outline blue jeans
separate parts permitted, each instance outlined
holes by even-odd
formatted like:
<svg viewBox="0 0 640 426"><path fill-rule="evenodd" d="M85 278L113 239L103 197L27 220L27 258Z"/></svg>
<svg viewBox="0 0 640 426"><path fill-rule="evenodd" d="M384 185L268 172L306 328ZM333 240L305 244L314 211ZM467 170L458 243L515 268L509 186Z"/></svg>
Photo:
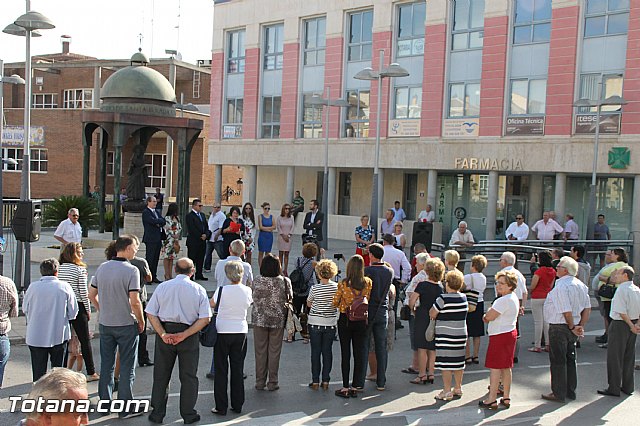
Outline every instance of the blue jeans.
<svg viewBox="0 0 640 426"><path fill-rule="evenodd" d="M386 372L388 356L387 349L387 334L388 310L382 307L378 311L377 315L369 325L367 329L367 333L365 339L365 350L363 355L366 363L369 352L371 336L372 333L375 346L375 352L377 363L377 370L376 374L377 378L377 387L384 387L386 384Z"/></svg>
<svg viewBox="0 0 640 426"><path fill-rule="evenodd" d="M7 335L2 335L0 338L0 388L2 387L4 371L9 358L10 352L10 343L9 339Z"/></svg>
<svg viewBox="0 0 640 426"><path fill-rule="evenodd" d="M214 249L217 254L220 260L221 259L225 258L224 253L223 241L212 242L207 240L206 245L206 249L204 263L204 269L210 270L212 265L212 256Z"/></svg>
<svg viewBox="0 0 640 426"><path fill-rule="evenodd" d="M136 324L125 326L99 326L100 334L100 344L101 366L99 385L99 396L101 400L111 400L114 382L113 376L115 367L116 350L118 350L120 355L120 370L118 394L118 400L129 400L133 399L132 388L135 377L135 362L137 358L138 338L138 330Z"/></svg>
<svg viewBox="0 0 640 426"><path fill-rule="evenodd" d="M321 363L322 365L322 382L329 382L333 360L332 351L332 346L336 331L336 327L332 327L309 325L311 352L312 383L320 383Z"/></svg>

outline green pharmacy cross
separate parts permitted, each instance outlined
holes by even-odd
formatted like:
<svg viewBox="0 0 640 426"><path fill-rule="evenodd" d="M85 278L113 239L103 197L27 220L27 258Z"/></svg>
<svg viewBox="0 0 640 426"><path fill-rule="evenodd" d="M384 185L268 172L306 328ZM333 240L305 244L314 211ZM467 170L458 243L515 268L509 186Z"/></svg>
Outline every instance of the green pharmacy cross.
<svg viewBox="0 0 640 426"><path fill-rule="evenodd" d="M612 147L608 153L608 165L613 169L625 169L629 166L630 162L630 152L629 148L625 147Z"/></svg>

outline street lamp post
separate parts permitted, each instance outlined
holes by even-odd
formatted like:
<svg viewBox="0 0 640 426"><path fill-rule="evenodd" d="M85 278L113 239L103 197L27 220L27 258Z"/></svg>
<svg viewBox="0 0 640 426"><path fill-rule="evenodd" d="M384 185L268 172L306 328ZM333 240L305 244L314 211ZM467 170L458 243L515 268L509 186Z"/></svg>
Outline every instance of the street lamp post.
<svg viewBox="0 0 640 426"><path fill-rule="evenodd" d="M4 121L3 90L4 83L11 84L25 84L25 80L18 75L4 76L4 63L0 58L0 142L2 137ZM14 165L18 162L14 159L4 159L2 156L2 149L0 146L0 239L3 239L4 218L3 213L4 213L3 198L3 171L5 163ZM3 266L3 254L5 247L4 242L0 248L0 275L4 275Z"/></svg>
<svg viewBox="0 0 640 426"><path fill-rule="evenodd" d="M24 130L24 137L21 180L21 194L20 199L23 201L29 201L31 196L30 179L30 122L32 69L31 58L31 35L37 36L34 32L41 29L52 29L56 26L46 17L38 12L30 10L30 0L26 0L26 13L17 18L12 25L6 27L3 32L14 35L25 36L26 42L25 73ZM18 244L18 251L16 271L16 277L18 281L18 288L23 289L29 285L30 281L30 243L25 241L24 245Z"/></svg>
<svg viewBox="0 0 640 426"><path fill-rule="evenodd" d="M322 202L321 209L325 217L325 222L323 230L324 234L323 237L324 249L328 248L328 218L329 214L328 205L328 171L330 118L330 107L335 106L341 108L349 107L348 101L344 99L331 100L330 91L330 87L326 86L327 99L323 98L318 95L313 95L308 104L321 106L325 107L325 123L326 127L323 131L325 135L324 154L324 165Z"/></svg>
<svg viewBox="0 0 640 426"><path fill-rule="evenodd" d="M382 81L384 78L401 77L405 77L410 75L408 71L396 63L391 63L388 67L384 67L384 49L379 49L379 64L378 71L374 71L370 66L358 72L354 77L355 79L372 81L376 79L378 83L377 102L376 133L375 154L372 187L371 218L374 230L374 238L377 238L378 218L379 218L378 205L379 204L378 195L379 164L380 150L380 135L381 113L382 91Z"/></svg>
<svg viewBox="0 0 640 426"><path fill-rule="evenodd" d="M603 106L621 106L627 103L622 97L615 95L604 99L600 99L600 94L597 101L586 99L580 99L574 103L574 107L578 108L587 107L596 107L596 120L594 142L594 149L592 167L592 172L590 189L587 216L587 233L586 240L594 240L594 227L596 219L596 209L597 205L596 198L597 170L599 148L600 126L601 111Z"/></svg>

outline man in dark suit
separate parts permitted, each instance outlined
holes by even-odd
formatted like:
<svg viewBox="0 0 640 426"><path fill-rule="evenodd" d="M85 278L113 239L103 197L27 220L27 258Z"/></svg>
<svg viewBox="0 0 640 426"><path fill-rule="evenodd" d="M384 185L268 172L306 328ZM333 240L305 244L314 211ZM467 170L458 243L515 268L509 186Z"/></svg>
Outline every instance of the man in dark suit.
<svg viewBox="0 0 640 426"><path fill-rule="evenodd" d="M310 210L305 216L303 227L305 231L302 235L302 242L305 243L305 238L312 235L316 236L316 241L319 242L323 241L324 230L323 230L325 218L323 213L319 211L319 205L316 199L310 201ZM318 257L320 254L320 244L318 244Z"/></svg>
<svg viewBox="0 0 640 426"><path fill-rule="evenodd" d="M203 265L206 249L206 242L211 235L205 215L201 211L202 207L202 203L200 199L194 199L192 203L192 211L186 217L186 223L188 235L187 240L188 257L194 262L196 269L195 280L207 281L209 279L203 276Z"/></svg>
<svg viewBox="0 0 640 426"><path fill-rule="evenodd" d="M147 205L142 214L142 219L144 230L143 241L146 247L146 257L152 276L152 282L157 284L161 282L157 278L157 269L163 238L163 228L166 223L165 219L158 214L156 209L157 201L153 195L146 198Z"/></svg>

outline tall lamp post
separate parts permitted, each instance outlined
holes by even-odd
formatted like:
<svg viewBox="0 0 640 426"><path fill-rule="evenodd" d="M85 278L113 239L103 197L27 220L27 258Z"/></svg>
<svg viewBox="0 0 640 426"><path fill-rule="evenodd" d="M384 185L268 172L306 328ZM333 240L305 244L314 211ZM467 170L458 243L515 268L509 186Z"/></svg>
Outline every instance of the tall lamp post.
<svg viewBox="0 0 640 426"><path fill-rule="evenodd" d="M627 103L622 97L615 95L604 99L599 99L596 101L589 99L581 99L575 102L573 106L577 108L583 108L585 107L596 108L596 119L594 143L594 150L592 168L592 172L587 217L587 240L594 240L594 227L596 219L596 195L597 173L597 168L599 148L600 126L601 111L603 106L621 106Z"/></svg>
<svg viewBox="0 0 640 426"><path fill-rule="evenodd" d="M355 79L372 81L376 79L378 83L377 100L376 131L375 160L374 161L374 169L372 187L371 220L374 226L374 237L377 238L378 218L379 218L378 205L378 195L379 161L380 153L380 133L381 113L382 91L382 80L385 78L402 77L406 77L410 75L409 71L402 67L397 63L392 63L388 66L384 68L384 49L379 49L379 64L378 71L374 71L370 66L358 72L354 77Z"/></svg>
<svg viewBox="0 0 640 426"><path fill-rule="evenodd" d="M323 131L325 135L324 154L324 167L321 210L324 214L325 219L323 240L325 248L328 248L328 218L329 214L328 205L328 173L329 143L330 121L330 107L333 106L341 108L349 107L349 102L344 99L331 100L330 91L330 86L326 87L327 98L326 99L314 94L308 104L325 107L325 123L326 127Z"/></svg>
<svg viewBox="0 0 640 426"><path fill-rule="evenodd" d="M25 84L25 80L18 75L4 76L4 64L2 60L0 60L0 141L3 130L4 121L3 104L3 89L4 83L11 84ZM2 151L0 146L0 239L3 239L4 218L3 193L3 183L2 176L5 162L7 164L17 165L17 161L14 159L4 159L2 156ZM4 275L3 266L3 262L4 242L0 250L0 275Z"/></svg>
<svg viewBox="0 0 640 426"><path fill-rule="evenodd" d="M29 201L31 196L30 179L30 124L31 118L30 114L32 93L31 92L32 83L31 44L31 36L34 31L55 28L55 25L46 17L38 12L30 10L30 0L26 0L26 13L17 18L13 24L6 27L3 32L14 35L25 36L26 42L25 73L24 129L23 160L22 164L21 185L21 195L20 199L23 201ZM23 250L22 245L18 245L18 251L16 273L19 289L24 289L30 284L30 242L25 242Z"/></svg>

